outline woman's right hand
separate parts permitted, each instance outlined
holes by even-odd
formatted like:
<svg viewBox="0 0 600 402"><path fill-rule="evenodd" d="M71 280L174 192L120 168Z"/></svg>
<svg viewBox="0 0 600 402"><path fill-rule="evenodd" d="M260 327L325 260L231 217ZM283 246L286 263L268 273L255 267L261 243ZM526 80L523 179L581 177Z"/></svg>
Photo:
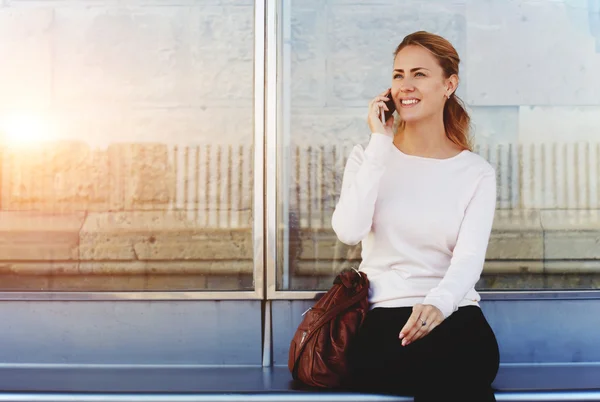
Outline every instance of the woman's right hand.
<svg viewBox="0 0 600 402"><path fill-rule="evenodd" d="M369 105L368 122L369 127L372 133L379 133L387 135L393 138L393 131L394 117L392 116L389 118L385 125L381 122L380 110L382 114L384 110L389 110L385 104L385 101L389 100L388 95L389 90L386 90L378 96L371 101Z"/></svg>

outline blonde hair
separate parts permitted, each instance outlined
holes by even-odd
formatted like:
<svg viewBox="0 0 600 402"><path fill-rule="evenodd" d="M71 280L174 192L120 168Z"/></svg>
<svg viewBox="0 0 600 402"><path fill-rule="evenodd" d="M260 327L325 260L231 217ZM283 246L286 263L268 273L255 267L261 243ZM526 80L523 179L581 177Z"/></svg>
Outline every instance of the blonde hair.
<svg viewBox="0 0 600 402"><path fill-rule="evenodd" d="M420 46L431 52L436 58L444 73L445 79L455 74L458 76L460 59L456 50L450 42L444 38L438 35L423 31L418 31L405 37L395 50L394 59L402 49L408 46ZM462 100L453 92L445 104L443 114L443 119L447 137L453 142L464 149L472 150L472 144L469 136L470 124L470 118ZM400 123L399 129L402 129L404 123Z"/></svg>

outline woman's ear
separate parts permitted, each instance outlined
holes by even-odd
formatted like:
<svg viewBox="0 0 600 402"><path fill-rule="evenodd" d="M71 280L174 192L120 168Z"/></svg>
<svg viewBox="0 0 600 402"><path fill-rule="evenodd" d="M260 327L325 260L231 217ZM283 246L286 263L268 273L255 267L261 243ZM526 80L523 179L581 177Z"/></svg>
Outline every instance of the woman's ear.
<svg viewBox="0 0 600 402"><path fill-rule="evenodd" d="M458 76L455 74L452 75L446 79L446 84L445 82L446 88L446 96L449 98L456 90L458 86L459 80Z"/></svg>

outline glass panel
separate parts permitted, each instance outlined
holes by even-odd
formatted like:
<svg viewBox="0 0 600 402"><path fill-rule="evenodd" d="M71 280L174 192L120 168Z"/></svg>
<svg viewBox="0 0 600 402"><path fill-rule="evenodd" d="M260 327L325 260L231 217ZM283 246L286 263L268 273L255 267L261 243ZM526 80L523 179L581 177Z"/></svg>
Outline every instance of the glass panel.
<svg viewBox="0 0 600 402"><path fill-rule="evenodd" d="M277 286L279 290L326 290L339 269L360 263L360 246L349 247L339 242L331 228L331 216L337 202L346 159L355 143L365 145L370 140L366 119L368 101L390 85L393 52L404 36L420 29L440 34L452 42L461 56L461 83L457 94L469 105L476 151L496 168L498 189L497 210L483 275L477 289L596 289L600 287L600 127L600 1L464 1L438 0L425 2L405 1L352 1L310 2L284 0L282 17L281 84L282 94L280 142L279 223L279 268Z"/></svg>
<svg viewBox="0 0 600 402"><path fill-rule="evenodd" d="M1 134L0 290L99 291L160 290L253 290L253 236L252 232L254 7L252 1L200 1L175 3L165 0L140 0L124 6L118 2L7 2L0 9L0 119Z"/></svg>

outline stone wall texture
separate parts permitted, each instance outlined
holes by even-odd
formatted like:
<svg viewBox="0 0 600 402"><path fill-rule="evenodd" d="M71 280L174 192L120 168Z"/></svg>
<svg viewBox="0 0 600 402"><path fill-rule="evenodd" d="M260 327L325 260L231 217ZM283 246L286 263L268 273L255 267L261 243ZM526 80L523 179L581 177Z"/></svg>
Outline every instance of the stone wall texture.
<svg viewBox="0 0 600 402"><path fill-rule="evenodd" d="M247 0L0 0L0 290L237 290L253 288L253 221L254 149L254 120L254 63L254 2ZM282 102L278 140L280 193L279 239L288 243L286 262L280 257L278 270L289 275L292 289L323 289L339 269L359 261L360 248L342 246L330 229L330 218L338 197L346 159L353 145L368 142L365 108L371 98L389 85L393 50L406 34L423 29L448 37L462 56L460 94L470 109L476 151L496 168L498 184L497 211L481 288L596 288L600 286L600 83L600 2L596 0L525 1L485 0L289 0L281 8L280 82Z"/></svg>

